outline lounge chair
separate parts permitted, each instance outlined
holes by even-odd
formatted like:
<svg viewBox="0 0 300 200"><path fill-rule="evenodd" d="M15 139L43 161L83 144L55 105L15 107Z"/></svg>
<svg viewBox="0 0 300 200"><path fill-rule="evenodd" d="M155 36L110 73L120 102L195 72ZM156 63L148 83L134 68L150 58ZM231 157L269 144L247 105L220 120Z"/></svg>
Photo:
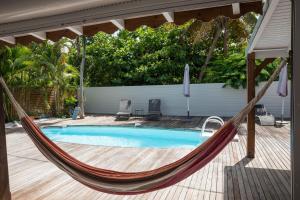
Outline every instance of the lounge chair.
<svg viewBox="0 0 300 200"><path fill-rule="evenodd" d="M255 112L256 122L261 125L264 126L274 126L275 124L275 119L273 115L267 112L267 110L264 104L258 104L256 105L255 106Z"/></svg>
<svg viewBox="0 0 300 200"><path fill-rule="evenodd" d="M148 111L148 115L147 113L146 119L151 120L159 120L162 114L161 113L161 100L159 99L150 99L149 102Z"/></svg>
<svg viewBox="0 0 300 200"><path fill-rule="evenodd" d="M131 100L125 99L121 99L120 102L119 111L116 115L118 120L119 119L129 119L129 118L132 114L132 104Z"/></svg>

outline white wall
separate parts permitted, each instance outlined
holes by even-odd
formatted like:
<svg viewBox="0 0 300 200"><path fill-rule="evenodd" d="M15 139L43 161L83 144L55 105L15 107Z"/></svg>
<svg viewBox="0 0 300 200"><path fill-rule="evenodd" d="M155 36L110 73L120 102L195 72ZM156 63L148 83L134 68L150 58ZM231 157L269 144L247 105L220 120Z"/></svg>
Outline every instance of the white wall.
<svg viewBox="0 0 300 200"><path fill-rule="evenodd" d="M86 97L85 108L87 113L102 114L114 114L118 111L120 99L125 98L132 99L133 103L133 110L142 108L147 114L148 106L148 100L152 98L160 98L162 103L161 107L163 115L180 116L186 115L186 99L183 95L183 90L182 85L158 85L156 86L138 86L104 87L95 87L85 88L85 93ZM239 112L246 102L246 90L240 89L238 90L230 88L222 88L223 84L221 83L216 83L212 84L191 84L190 110L191 116L207 116L216 115L225 117L228 116L232 116L236 113ZM265 104L269 112L278 117L280 116L281 110L281 98L276 94L277 82L274 82L260 102ZM285 116L290 117L290 96L285 98Z"/></svg>

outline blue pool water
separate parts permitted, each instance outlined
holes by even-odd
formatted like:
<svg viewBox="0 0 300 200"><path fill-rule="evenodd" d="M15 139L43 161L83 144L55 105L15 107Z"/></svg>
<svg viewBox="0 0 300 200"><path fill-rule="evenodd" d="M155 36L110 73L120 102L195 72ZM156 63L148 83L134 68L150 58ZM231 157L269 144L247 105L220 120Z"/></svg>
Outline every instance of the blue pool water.
<svg viewBox="0 0 300 200"><path fill-rule="evenodd" d="M65 127L47 127L42 129L45 134L53 141L76 143L82 144L97 145L107 146L130 147L146 147L169 148L181 147L182 148L193 148L205 141L208 138L201 136L201 131L197 131L178 129L148 128L138 127L110 126L69 126Z"/></svg>

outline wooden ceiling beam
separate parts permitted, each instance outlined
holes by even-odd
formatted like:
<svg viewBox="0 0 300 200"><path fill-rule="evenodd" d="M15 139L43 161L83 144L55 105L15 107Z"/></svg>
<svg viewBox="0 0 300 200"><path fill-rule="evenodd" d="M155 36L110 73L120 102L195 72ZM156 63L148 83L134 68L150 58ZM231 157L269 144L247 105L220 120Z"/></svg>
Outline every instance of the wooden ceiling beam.
<svg viewBox="0 0 300 200"><path fill-rule="evenodd" d="M260 14L262 14L262 3L260 2L251 2L247 3L240 3L240 13L238 14L233 14L232 5L204 9L179 12L175 12L174 14L175 20L175 24L179 25L183 24L191 19L197 19L203 21L210 21L215 18L219 16L225 16L234 19L238 18L245 14L249 12L254 12Z"/></svg>
<svg viewBox="0 0 300 200"><path fill-rule="evenodd" d="M15 37L16 43L16 44L27 45L28 45L33 42L38 43L44 42L43 41L43 40L37 38L31 35L24 35L26 36L21 36Z"/></svg>
<svg viewBox="0 0 300 200"><path fill-rule="evenodd" d="M83 28L83 34L87 36L92 36L97 33L100 32L104 32L110 34L111 34L118 30L118 29L115 25L110 22L105 23L97 24L85 26Z"/></svg>
<svg viewBox="0 0 300 200"><path fill-rule="evenodd" d="M273 62L276 58L268 58L264 59L264 60L260 65L256 66L255 71L255 77L257 77L264 68L269 64Z"/></svg>
<svg viewBox="0 0 300 200"><path fill-rule="evenodd" d="M11 36L7 36L9 37L4 37L0 38L0 40L5 42L6 43L11 44L15 44L16 42L15 37Z"/></svg>
<svg viewBox="0 0 300 200"><path fill-rule="evenodd" d="M0 48L5 46L9 46L10 47L14 45L9 43L8 43L4 41L0 40Z"/></svg>
<svg viewBox="0 0 300 200"><path fill-rule="evenodd" d="M137 29L138 27L143 26L148 26L154 28L156 28L160 26L166 22L167 22L164 16L162 14L160 15L149 16L136 18L129 19L125 19L125 28L130 31L133 31Z"/></svg>
<svg viewBox="0 0 300 200"><path fill-rule="evenodd" d="M53 40L51 41L55 42L59 41L62 37L66 37L71 39L75 39L77 36L77 34L72 31L68 29L62 29L64 30L60 30L48 32L46 34L48 39Z"/></svg>
<svg viewBox="0 0 300 200"><path fill-rule="evenodd" d="M71 26L66 28L79 36L83 35L83 27L81 26Z"/></svg>
<svg viewBox="0 0 300 200"><path fill-rule="evenodd" d="M258 2L253 2L241 3L218 7L184 11L172 12L162 12L162 14L156 14L156 15L140 17L124 19L118 19L112 20L108 22L104 22L97 24L90 24L82 26L69 26L62 30L51 31L43 32L29 33L31 37L36 42L42 40L49 39L55 42L63 37L67 37L71 39L75 39L79 35L83 34L87 36L91 36L99 32L104 32L109 34L113 33L119 29L126 29L130 31L134 31L137 28L144 25L149 27L156 28L167 22L173 22L178 25L184 24L186 22L192 19L197 19L203 21L209 21L219 16L226 16L232 18L238 18L248 12L262 13L262 2L256 1ZM18 37L19 42L28 43L29 36L24 38L25 37ZM4 42L12 41L10 43L14 41L12 39Z"/></svg>
<svg viewBox="0 0 300 200"><path fill-rule="evenodd" d="M262 3L260 2L240 3L239 6L240 14L233 14L233 5L224 6L222 7L201 9L197 10L193 10L171 13L173 12L164 12L158 15L148 16L126 19L116 19L109 22L96 24L92 25L83 26L82 30L84 35L91 36L99 32L104 32L109 34L113 33L119 29L126 29L130 31L134 31L139 27L144 25L149 27L156 28L167 22L175 22L175 24L180 25L192 19L196 19L204 21L210 21L216 17L221 15L233 18L238 18L242 15L248 12L252 11L258 13L262 13ZM68 35L64 36L71 38ZM73 35L71 39L75 38ZM57 41L56 37L55 40L52 41Z"/></svg>
<svg viewBox="0 0 300 200"><path fill-rule="evenodd" d="M167 21L168 22L173 23L174 21L174 12L164 12L162 13L165 18Z"/></svg>
<svg viewBox="0 0 300 200"><path fill-rule="evenodd" d="M111 20L111 24L112 23L120 30L124 30L125 28L125 24L123 19L113 19L115 20Z"/></svg>
<svg viewBox="0 0 300 200"><path fill-rule="evenodd" d="M240 3L233 3L232 6L232 11L233 15L239 15L241 12L240 7Z"/></svg>
<svg viewBox="0 0 300 200"><path fill-rule="evenodd" d="M32 32L34 33L29 33L29 35L30 35L37 38L37 39L42 40L46 40L46 32Z"/></svg>
<svg viewBox="0 0 300 200"><path fill-rule="evenodd" d="M175 24L180 25L192 19L196 19L204 21L209 21L219 16L225 16L233 18L238 18L248 12L253 12L262 14L262 2L250 2L246 3L240 3L239 6L240 14L233 14L233 9L232 5L224 6L220 7L186 11L171 13L173 12L164 12L159 15L148 16L133 18L122 20L117 20L106 23L97 24L93 25L85 26L83 27L85 35L91 36L95 34L100 31L105 32L110 34L123 27L123 22L124 20L125 29L132 31L136 30L139 27L144 25L149 27L156 28L160 26L166 22L175 22Z"/></svg>
<svg viewBox="0 0 300 200"><path fill-rule="evenodd" d="M106 22L113 19L127 19L142 16L156 15L163 12L178 12L196 9L206 10L208 8L218 7L224 5L229 5L231 8L231 4L237 2L246 2L247 7L251 7L252 1L260 1L260 5L262 0L219 0L215 1L201 0L190 0L186 1L180 0L168 0L164 1L152 0L137 0L133 1L128 1L121 3L114 3L103 6L97 6L86 9L72 10L58 14L52 13L43 17L38 15L29 19L23 19L12 22L9 22L0 24L0 37L15 35L22 35L27 34L30 32L42 31L47 32L51 30L57 30L68 26L87 25ZM243 12L242 3L241 5L241 12ZM34 16L36 13L32 12ZM64 11L63 7L61 11Z"/></svg>

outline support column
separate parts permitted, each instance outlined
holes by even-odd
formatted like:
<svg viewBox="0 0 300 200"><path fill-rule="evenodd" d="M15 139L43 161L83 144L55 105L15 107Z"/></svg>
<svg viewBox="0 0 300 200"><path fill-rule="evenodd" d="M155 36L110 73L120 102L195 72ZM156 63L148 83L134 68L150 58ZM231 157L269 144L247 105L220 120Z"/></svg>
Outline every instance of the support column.
<svg viewBox="0 0 300 200"><path fill-rule="evenodd" d="M292 199L296 200L300 199L300 156L299 158L300 152L300 19L300 0L293 0L292 3L292 14L293 18L292 29L292 51L291 55L292 61L291 59L292 67L292 95L292 104L291 109L292 113L291 130L291 169L292 173L291 177L292 181L291 185Z"/></svg>
<svg viewBox="0 0 300 200"><path fill-rule="evenodd" d="M248 54L247 59L247 101L250 102L255 96L255 53L250 53L252 54ZM250 158L254 158L255 152L255 109L252 109L249 113L247 119L247 132L248 130L247 139L247 157Z"/></svg>
<svg viewBox="0 0 300 200"><path fill-rule="evenodd" d="M83 34L82 36L82 41L83 45L82 54L82 59L80 67L80 83L79 94L79 100L80 114L79 112L80 119L84 119L85 115L84 106L84 93L83 89L84 85L83 86L84 82L83 80L84 78L84 70L86 59L86 38Z"/></svg>
<svg viewBox="0 0 300 200"><path fill-rule="evenodd" d="M3 90L1 86L0 87L0 199L3 200L9 200L11 199L11 195L9 185L8 163L7 158L7 148L6 143L5 124L5 118L4 109L3 104L4 106L3 95Z"/></svg>

